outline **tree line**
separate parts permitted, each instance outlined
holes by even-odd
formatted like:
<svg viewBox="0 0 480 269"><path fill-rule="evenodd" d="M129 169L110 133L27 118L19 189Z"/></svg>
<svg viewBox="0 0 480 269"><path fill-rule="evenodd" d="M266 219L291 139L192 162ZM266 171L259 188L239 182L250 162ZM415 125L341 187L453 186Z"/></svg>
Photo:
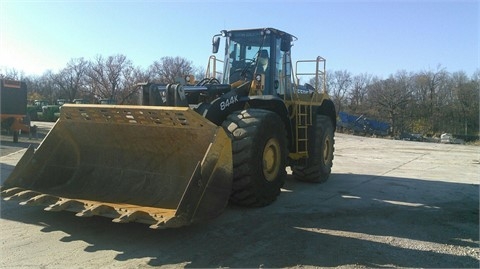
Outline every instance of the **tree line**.
<svg viewBox="0 0 480 269"><path fill-rule="evenodd" d="M343 111L356 115L363 115L390 123L392 136L405 132L418 133L429 136L438 136L444 132L465 136L478 136L479 128L480 70L478 70L470 77L463 71L450 73L440 66L434 71L426 71L416 72L398 71L385 79L367 74L354 75L347 71L333 71L327 72L327 88L335 104L338 111Z"/></svg>
<svg viewBox="0 0 480 269"><path fill-rule="evenodd" d="M77 99L81 99L85 100L89 103L97 103L102 99L109 99L118 104L138 104L138 88L136 85L143 82L174 83L177 77L187 74L200 74L205 69L193 67L192 62L180 57L164 57L157 61L155 61L145 70L139 67L135 67L129 59L124 55L119 54L106 57L98 56L91 60L87 60L83 58L72 59L67 63L65 67L57 72L47 71L40 76L27 76L22 72L14 69L6 70L0 73L0 78L7 78L25 81L27 84L29 100L45 100L53 104L59 99L64 99L71 101Z"/></svg>
<svg viewBox="0 0 480 269"><path fill-rule="evenodd" d="M395 135L403 132L418 133L430 136L436 136L445 132L461 135L479 136L480 69L470 76L461 71L451 73L438 66L436 70L431 70L416 72L398 71L387 78L382 78L366 73L356 75L346 70L327 70L327 91L335 104L337 112L342 111L355 115L361 115L390 123L391 127L391 134ZM66 99L70 101L77 99L83 99L90 103L95 103L102 99L114 100L118 104L138 104L139 95L137 84L143 82L174 83L178 77L182 77L187 74L193 74L199 81L205 74L205 67L194 67L192 62L182 57L163 57L144 69L137 67L124 55L119 54L106 57L98 56L91 60L81 58L71 59L64 68L56 72L48 71L40 76L26 76L20 71L12 69L0 71L0 77L26 81L30 100L47 100L52 104L58 99Z"/></svg>

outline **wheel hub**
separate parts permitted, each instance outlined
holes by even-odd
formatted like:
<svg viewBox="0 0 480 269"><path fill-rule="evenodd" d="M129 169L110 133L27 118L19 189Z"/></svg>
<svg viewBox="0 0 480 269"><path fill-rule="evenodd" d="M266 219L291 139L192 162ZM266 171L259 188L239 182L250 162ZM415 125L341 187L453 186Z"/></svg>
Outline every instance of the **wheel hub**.
<svg viewBox="0 0 480 269"><path fill-rule="evenodd" d="M280 168L281 158L281 154L280 145L277 139L271 137L267 142L264 148L263 155L263 172L266 180L270 182L274 181L278 174Z"/></svg>

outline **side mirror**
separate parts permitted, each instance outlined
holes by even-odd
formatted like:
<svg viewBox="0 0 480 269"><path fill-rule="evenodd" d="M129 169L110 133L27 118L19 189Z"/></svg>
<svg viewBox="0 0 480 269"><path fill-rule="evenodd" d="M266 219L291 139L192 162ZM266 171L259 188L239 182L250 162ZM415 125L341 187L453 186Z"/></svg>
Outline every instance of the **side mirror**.
<svg viewBox="0 0 480 269"><path fill-rule="evenodd" d="M221 37L217 36L213 38L212 43L212 53L215 54L218 52L220 43L220 38Z"/></svg>
<svg viewBox="0 0 480 269"><path fill-rule="evenodd" d="M281 39L280 49L282 52L286 52L290 50L291 48L291 36L287 35L283 35Z"/></svg>

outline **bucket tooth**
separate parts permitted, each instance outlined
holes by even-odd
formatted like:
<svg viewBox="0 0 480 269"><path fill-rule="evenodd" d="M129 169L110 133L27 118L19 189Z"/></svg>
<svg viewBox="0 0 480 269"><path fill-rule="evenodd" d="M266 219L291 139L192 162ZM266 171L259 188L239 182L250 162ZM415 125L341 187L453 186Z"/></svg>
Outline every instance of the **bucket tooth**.
<svg viewBox="0 0 480 269"><path fill-rule="evenodd" d="M102 204L95 204L91 206L86 208L86 209L76 214L76 216L81 217L90 217L96 215L104 215L104 213L109 212L107 215L111 215L110 211L111 212L115 212L116 214L116 210L111 206L106 205Z"/></svg>
<svg viewBox="0 0 480 269"><path fill-rule="evenodd" d="M130 222L137 221L140 219L144 219L143 220L147 219L154 220L154 218L147 213L142 211L127 211L127 212L123 214L117 218L113 219L112 222L119 223L126 223ZM138 221L141 222L143 221Z"/></svg>
<svg viewBox="0 0 480 269"><path fill-rule="evenodd" d="M20 203L22 205L36 205L53 204L57 202L60 198L46 194L40 194Z"/></svg>
<svg viewBox="0 0 480 269"><path fill-rule="evenodd" d="M4 200L27 200L32 198L33 197L40 195L41 193L29 190L23 190L21 191L16 193L10 196L5 198Z"/></svg>
<svg viewBox="0 0 480 269"><path fill-rule="evenodd" d="M64 210L69 210L74 207L84 207L84 203L75 200L67 199L60 199L60 200L55 203L56 204L52 204L44 209L46 211L56 212Z"/></svg>
<svg viewBox="0 0 480 269"><path fill-rule="evenodd" d="M156 223L149 226L149 228L154 229L160 229L164 227L165 223L164 221L160 221L156 222Z"/></svg>
<svg viewBox="0 0 480 269"><path fill-rule="evenodd" d="M9 188L3 188L3 185L2 187L1 196L6 198L7 197L11 196L17 193L25 190L25 189L17 187Z"/></svg>

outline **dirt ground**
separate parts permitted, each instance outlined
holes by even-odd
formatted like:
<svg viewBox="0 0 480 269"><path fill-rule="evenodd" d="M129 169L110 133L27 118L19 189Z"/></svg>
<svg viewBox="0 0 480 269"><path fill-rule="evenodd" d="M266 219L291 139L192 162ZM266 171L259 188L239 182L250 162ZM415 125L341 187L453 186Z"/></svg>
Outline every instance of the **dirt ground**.
<svg viewBox="0 0 480 269"><path fill-rule="evenodd" d="M139 268L166 267L209 268L213 267L272 268L335 267L346 268L395 267L433 268L479 268L480 257L479 238L479 200L480 146L454 145L401 141L336 134L336 147L333 172L329 181L323 184L301 183L289 176L280 196L272 205L256 209L228 206L221 216L208 222L177 229L153 230L142 224L115 224L109 219L100 217L80 218L69 212L46 212L40 207L22 206L15 202L2 200L0 226L0 268ZM41 139L21 137L19 143L10 143L10 136L2 135L0 164L2 182L12 170L28 144L38 145ZM49 131L47 125L40 130Z"/></svg>

